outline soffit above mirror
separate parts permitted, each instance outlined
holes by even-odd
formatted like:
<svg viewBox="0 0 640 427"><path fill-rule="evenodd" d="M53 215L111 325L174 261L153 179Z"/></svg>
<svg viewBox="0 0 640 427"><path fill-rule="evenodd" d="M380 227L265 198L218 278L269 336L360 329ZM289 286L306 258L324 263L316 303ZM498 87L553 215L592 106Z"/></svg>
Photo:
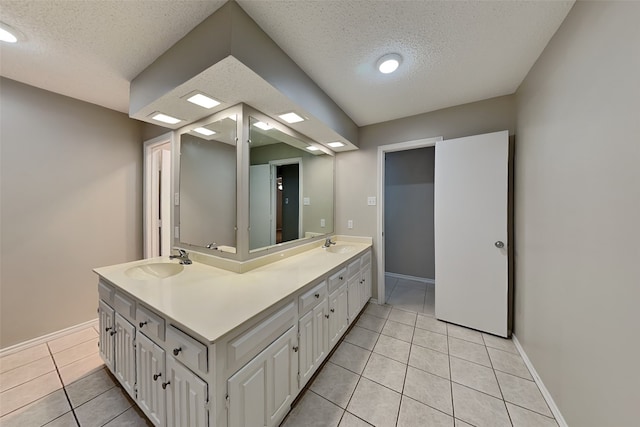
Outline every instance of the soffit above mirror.
<svg viewBox="0 0 640 427"><path fill-rule="evenodd" d="M182 120L173 125L160 124L165 127L176 129L239 103L249 104L274 118L284 113L294 112L306 119L301 122L292 124L280 120L287 126L324 145L338 141L343 143L344 147L330 147L335 152L357 149L357 126L257 25L241 8L237 3L230 1L199 25L160 57L132 81L130 91L130 117L160 125L151 117L160 112ZM189 103L186 98L196 90L221 102L218 106L208 109Z"/></svg>

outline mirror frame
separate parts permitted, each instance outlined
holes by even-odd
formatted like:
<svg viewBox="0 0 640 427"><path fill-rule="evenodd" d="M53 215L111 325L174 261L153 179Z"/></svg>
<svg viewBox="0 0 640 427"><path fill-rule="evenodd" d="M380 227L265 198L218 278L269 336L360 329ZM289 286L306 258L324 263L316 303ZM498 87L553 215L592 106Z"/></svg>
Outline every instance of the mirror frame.
<svg viewBox="0 0 640 427"><path fill-rule="evenodd" d="M227 117L231 114L236 114L236 227L236 253L222 252L182 242L176 236L180 222L180 206L173 203L172 208L173 248L180 248L185 250L237 261L246 261L278 252L311 242L323 240L327 237L335 233L335 158L334 160L332 188L334 202L332 208L334 230L315 237L299 239L270 246L256 250L250 251L249 233L250 221L249 209L250 197L249 191L250 141L249 116L269 124L279 131L297 139L306 144L315 146L328 156L335 157L335 153L326 147L281 123L277 120L245 104L241 103L175 130L172 165L175 172L173 177L172 190L175 199L179 199L180 177L180 160L181 136L195 128L200 127Z"/></svg>

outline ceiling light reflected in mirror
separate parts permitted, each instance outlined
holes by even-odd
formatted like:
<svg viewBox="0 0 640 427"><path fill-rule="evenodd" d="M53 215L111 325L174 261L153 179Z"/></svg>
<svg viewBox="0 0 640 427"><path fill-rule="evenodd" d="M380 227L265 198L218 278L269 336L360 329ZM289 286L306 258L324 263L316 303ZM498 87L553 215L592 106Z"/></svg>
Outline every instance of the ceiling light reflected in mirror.
<svg viewBox="0 0 640 427"><path fill-rule="evenodd" d="M0 21L0 41L9 43L13 43L17 42L18 38L18 32L10 26Z"/></svg>
<svg viewBox="0 0 640 427"><path fill-rule="evenodd" d="M328 146L333 148L337 148L345 146L345 144L341 142L337 141L333 142L327 143Z"/></svg>
<svg viewBox="0 0 640 427"><path fill-rule="evenodd" d="M317 151L320 149L317 147L313 146L310 146L306 147L307 150L312 151Z"/></svg>
<svg viewBox="0 0 640 427"><path fill-rule="evenodd" d="M205 136L210 136L215 134L216 132L206 128L202 127L199 127L192 130L195 132L196 132Z"/></svg>
<svg viewBox="0 0 640 427"><path fill-rule="evenodd" d="M273 126L261 121L257 121L259 122L254 123L254 126L258 128L267 131L265 130L269 130L273 128Z"/></svg>

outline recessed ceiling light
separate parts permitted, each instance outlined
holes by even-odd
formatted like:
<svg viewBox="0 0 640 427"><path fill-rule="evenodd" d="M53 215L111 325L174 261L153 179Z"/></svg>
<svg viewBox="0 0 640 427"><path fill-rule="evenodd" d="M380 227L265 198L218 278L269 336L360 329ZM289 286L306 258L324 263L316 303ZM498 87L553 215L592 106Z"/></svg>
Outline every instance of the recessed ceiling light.
<svg viewBox="0 0 640 427"><path fill-rule="evenodd" d="M18 39L19 32L10 26L0 21L0 41L11 43L16 43Z"/></svg>
<svg viewBox="0 0 640 427"><path fill-rule="evenodd" d="M187 98L187 101L205 108L209 109L221 104L216 100L201 93L197 93Z"/></svg>
<svg viewBox="0 0 640 427"><path fill-rule="evenodd" d="M303 121L304 121L304 118L293 112L282 114L278 116L287 122L291 124L296 123Z"/></svg>
<svg viewBox="0 0 640 427"><path fill-rule="evenodd" d="M335 148L341 147L345 146L345 144L341 142L337 141L335 142L331 142L326 144L329 146Z"/></svg>
<svg viewBox="0 0 640 427"><path fill-rule="evenodd" d="M377 62L377 66L379 71L384 74L388 74L394 72L398 68L402 61L402 57L398 54L394 53L390 53L382 56Z"/></svg>
<svg viewBox="0 0 640 427"><path fill-rule="evenodd" d="M266 131L267 130L269 130L273 128L273 126L261 121L254 123L254 126Z"/></svg>
<svg viewBox="0 0 640 427"><path fill-rule="evenodd" d="M193 130L193 131L206 136L210 136L215 134L216 132L212 130L203 127L199 127L194 129Z"/></svg>
<svg viewBox="0 0 640 427"><path fill-rule="evenodd" d="M154 113L156 114L152 116L152 119L162 122L170 124L176 124L182 121L183 120L179 119L167 115L162 113Z"/></svg>
<svg viewBox="0 0 640 427"><path fill-rule="evenodd" d="M318 147L314 146L307 146L306 149L310 151L318 151L319 149Z"/></svg>

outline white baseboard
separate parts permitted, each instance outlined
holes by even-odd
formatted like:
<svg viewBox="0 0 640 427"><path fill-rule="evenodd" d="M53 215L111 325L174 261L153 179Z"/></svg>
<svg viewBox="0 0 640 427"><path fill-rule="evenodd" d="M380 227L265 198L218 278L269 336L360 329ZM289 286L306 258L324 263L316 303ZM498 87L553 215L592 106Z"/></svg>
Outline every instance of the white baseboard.
<svg viewBox="0 0 640 427"><path fill-rule="evenodd" d="M44 335L40 337L36 338L1 349L0 350L0 357L3 357L49 341L77 332L88 327L97 326L98 322L98 318L67 328Z"/></svg>
<svg viewBox="0 0 640 427"><path fill-rule="evenodd" d="M541 379L514 333L512 335L513 342L522 357L534 380L541 392L555 418L559 426L560 427L568 427L568 425L564 419L560 411L548 390L545 386Z"/></svg>
<svg viewBox="0 0 640 427"><path fill-rule="evenodd" d="M428 284L435 284L435 280L433 279L419 277L407 275L405 275L397 273L385 272L385 276L401 279L415 281Z"/></svg>

